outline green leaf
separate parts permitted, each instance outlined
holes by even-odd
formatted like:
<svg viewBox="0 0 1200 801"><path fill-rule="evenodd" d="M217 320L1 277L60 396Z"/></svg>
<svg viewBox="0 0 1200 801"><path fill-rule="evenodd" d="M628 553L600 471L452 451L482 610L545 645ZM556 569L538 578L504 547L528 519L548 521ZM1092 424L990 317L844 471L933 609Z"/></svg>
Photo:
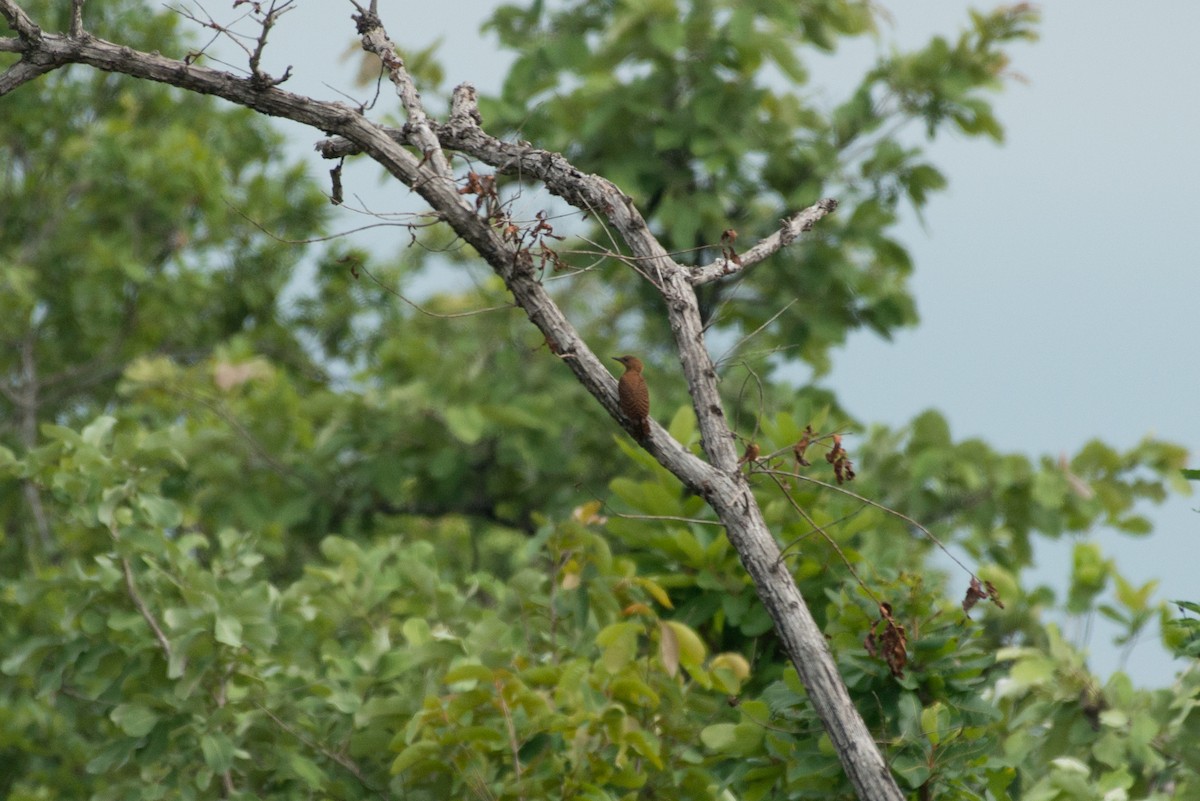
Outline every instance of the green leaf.
<svg viewBox="0 0 1200 801"><path fill-rule="evenodd" d="M411 646L417 646L426 644L432 642L431 630L428 621L422 618L413 617L405 620L401 627L401 631L407 643Z"/></svg>
<svg viewBox="0 0 1200 801"><path fill-rule="evenodd" d="M98 753L86 763L85 769L89 774L98 775L106 775L123 766L133 755L137 747L137 741L125 738L118 738L101 747Z"/></svg>
<svg viewBox="0 0 1200 801"><path fill-rule="evenodd" d="M445 684L454 684L462 682L478 682L485 685L490 685L494 676L493 670L479 664L462 664L448 670L442 679Z"/></svg>
<svg viewBox="0 0 1200 801"><path fill-rule="evenodd" d="M102 415L85 427L80 434L80 438L83 443L98 448L103 447L111 441L111 434L117 422L116 418L108 415Z"/></svg>
<svg viewBox="0 0 1200 801"><path fill-rule="evenodd" d="M680 622L670 620L663 623L673 631L678 646L680 663L685 667L692 669L700 667L703 663L707 655L707 649L698 634L691 628Z"/></svg>
<svg viewBox="0 0 1200 801"><path fill-rule="evenodd" d="M748 721L736 724L723 723L707 726L700 733L701 741L709 750L731 756L748 756L756 753L760 750L764 734L763 726Z"/></svg>
<svg viewBox="0 0 1200 801"><path fill-rule="evenodd" d="M480 409L475 406L450 406L442 411L447 427L452 435L464 444L471 445L479 441L486 427L487 419Z"/></svg>
<svg viewBox="0 0 1200 801"><path fill-rule="evenodd" d="M636 728L625 732L623 740L637 753L646 759L657 770L663 770L664 764L661 753L662 745L658 739L641 728Z"/></svg>
<svg viewBox="0 0 1200 801"><path fill-rule="evenodd" d="M325 784L325 775L317 764L297 753L293 752L288 755L288 768L311 790L318 790Z"/></svg>
<svg viewBox="0 0 1200 801"><path fill-rule="evenodd" d="M4 446L0 446L0 471L10 475L15 474L16 470L21 463L12 451Z"/></svg>
<svg viewBox="0 0 1200 801"><path fill-rule="evenodd" d="M177 527L182 521L182 514L177 504L161 496L148 494L140 494L137 500L138 506L146 516L150 525L163 529Z"/></svg>
<svg viewBox="0 0 1200 801"><path fill-rule="evenodd" d="M243 627L241 621L227 614L219 613L215 616L214 636L217 642L233 647L241 647Z"/></svg>
<svg viewBox="0 0 1200 801"><path fill-rule="evenodd" d="M719 723L705 727L700 734L701 741L711 751L720 753L731 750L736 741L737 733L737 725L730 723Z"/></svg>
<svg viewBox="0 0 1200 801"><path fill-rule="evenodd" d="M694 410L689 406L681 406L673 416L668 426L668 430L672 437L678 441L686 444L691 442L696 430L696 422Z"/></svg>
<svg viewBox="0 0 1200 801"><path fill-rule="evenodd" d="M637 677L626 674L612 680L610 687L610 691L613 697L626 702L632 705L651 710L658 709L661 703L660 696L648 684Z"/></svg>
<svg viewBox="0 0 1200 801"><path fill-rule="evenodd" d="M912 751L905 751L898 754L892 759L890 767L895 775L899 776L904 783L910 788L915 789L920 787L929 781L932 772L926 758L920 752Z"/></svg>
<svg viewBox="0 0 1200 801"><path fill-rule="evenodd" d="M119 705L113 709L109 716L112 721L126 734L132 737L141 737L149 733L160 719L159 715L150 708L140 704L129 703Z"/></svg>
<svg viewBox="0 0 1200 801"><path fill-rule="evenodd" d="M636 657L638 638L643 629L640 624L633 622L622 622L608 625L596 634L595 643L603 649L601 661L607 671L612 674L618 673Z"/></svg>
<svg viewBox="0 0 1200 801"><path fill-rule="evenodd" d="M229 770L233 765L234 746L231 740L224 734L220 732L202 734L200 741L200 746L206 766L217 774L221 774Z"/></svg>

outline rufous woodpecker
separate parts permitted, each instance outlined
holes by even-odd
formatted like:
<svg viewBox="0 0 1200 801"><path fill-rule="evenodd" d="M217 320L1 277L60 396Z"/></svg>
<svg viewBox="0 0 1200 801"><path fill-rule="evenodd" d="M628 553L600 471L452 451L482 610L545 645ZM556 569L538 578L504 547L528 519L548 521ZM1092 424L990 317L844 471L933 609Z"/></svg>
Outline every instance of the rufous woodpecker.
<svg viewBox="0 0 1200 801"><path fill-rule="evenodd" d="M637 357L626 355L612 358L624 365L625 371L620 377L618 383L619 406L624 415L634 422L636 430L640 432L640 439L647 439L650 434L649 414L650 402L648 388L643 377L643 363Z"/></svg>

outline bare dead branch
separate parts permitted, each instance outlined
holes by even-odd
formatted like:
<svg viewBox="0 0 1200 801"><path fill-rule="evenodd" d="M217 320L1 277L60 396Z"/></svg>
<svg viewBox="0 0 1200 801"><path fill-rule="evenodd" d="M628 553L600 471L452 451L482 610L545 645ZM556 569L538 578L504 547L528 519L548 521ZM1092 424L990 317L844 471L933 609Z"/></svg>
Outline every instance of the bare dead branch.
<svg viewBox="0 0 1200 801"><path fill-rule="evenodd" d="M249 62L252 75L262 84L273 86L281 84L288 80L291 74L291 66L287 67L283 75L279 78L273 78L262 71L260 66L263 53L265 49L269 33L278 22L281 16L294 8L294 0L285 0L280 3L272 2L270 7L261 15L260 24L261 31L256 40Z"/></svg>
<svg viewBox="0 0 1200 801"><path fill-rule="evenodd" d="M453 175L449 162L442 151L441 143L431 129L419 93L398 52L383 26L372 2L370 9L353 2L359 13L353 17L362 40L363 49L377 56L381 61L406 111L411 137L424 154L423 163L429 162L436 173L450 180Z"/></svg>
<svg viewBox="0 0 1200 801"><path fill-rule="evenodd" d="M17 34L18 38L6 37L0 40L0 52L22 52L22 59L0 74L0 96L58 67L60 63L50 60L38 58L36 45L41 41L42 31L22 9L14 3L4 0L0 5L0 13Z"/></svg>
<svg viewBox="0 0 1200 801"><path fill-rule="evenodd" d="M475 90L469 84L462 84L454 89L448 125L433 124L433 129L444 148L460 151L493 167L503 174L533 178L544 182L549 190L582 211L609 216L608 212L615 209L607 193L599 187L589 187L594 191L575 185L580 178L604 181L597 176L584 174L573 166L561 155L538 149L527 143L510 143L490 137L479 128L481 121L475 102ZM707 265L691 269L690 282L698 286L752 267L790 244L838 207L837 199L826 198L782 221L780 229L738 256L740 263L724 256ZM339 158L357 153L352 143L342 139L320 141L315 147L327 159ZM384 129L398 141L412 141L404 129ZM605 180L625 204L631 204L633 200ZM635 230L646 226L640 215L630 226Z"/></svg>
<svg viewBox="0 0 1200 801"><path fill-rule="evenodd" d="M3 0L0 4L0 16L3 16L13 30L17 32L21 39L31 43L40 38L41 30L18 4L9 0Z"/></svg>
<svg viewBox="0 0 1200 801"><path fill-rule="evenodd" d="M79 38L85 34L82 17L82 11L85 0L72 0L72 10L69 31L70 36L74 38Z"/></svg>
<svg viewBox="0 0 1200 801"><path fill-rule="evenodd" d="M35 64L22 59L0 75L0 96L4 95L23 84L33 80L54 69L59 65L52 64L44 65ZM0 46L0 50L5 49Z"/></svg>
<svg viewBox="0 0 1200 801"><path fill-rule="evenodd" d="M835 199L826 198L782 221L781 229L762 240L744 253L739 254L737 262L724 256L707 265L694 268L691 272L691 282L697 286L743 271L759 263L793 242L802 233L809 231L820 219L836 210L838 204Z"/></svg>

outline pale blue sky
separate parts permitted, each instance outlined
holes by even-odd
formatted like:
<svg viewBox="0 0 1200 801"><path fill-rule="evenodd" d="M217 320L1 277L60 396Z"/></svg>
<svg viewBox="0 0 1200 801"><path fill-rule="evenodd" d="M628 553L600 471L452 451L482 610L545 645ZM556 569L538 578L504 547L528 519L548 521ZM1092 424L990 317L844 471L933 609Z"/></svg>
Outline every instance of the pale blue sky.
<svg viewBox="0 0 1200 801"><path fill-rule="evenodd" d="M1200 170L1196 131L1200 126L1200 52L1193 39L1200 26L1200 4L1178 0L1141 5L1076 1L1045 3L1041 41L1015 49L1014 67L1029 83L1013 85L996 100L996 112L1008 130L1002 148L965 141L939 141L930 148L935 161L950 178L949 191L934 198L926 213L926 229L911 221L900 231L917 264L913 287L922 316L921 326L889 343L859 335L836 361L831 382L863 418L899 424L926 406L945 412L957 437L978 436L996 446L1029 453L1072 452L1094 437L1128 449L1149 433L1196 448L1200 441L1196 308L1200 297L1200 227L1195 220ZM1191 555L1200 532L1197 498L1174 497L1161 507L1146 510L1157 526L1149 539L1102 535L1098 539L1132 582L1161 579L1159 598L1200 600ZM911 42L931 30L954 30L950 3L938 4L937 21L893 7L898 36ZM1134 652L1128 667L1142 682L1166 682L1180 667L1149 643ZM1065 586L1069 546L1041 549L1038 578L1056 588ZM1119 659L1098 628L1090 643L1096 670L1111 671Z"/></svg>
<svg viewBox="0 0 1200 801"><path fill-rule="evenodd" d="M1092 437L1127 448L1149 433L1195 448L1200 441L1195 314L1200 295L1200 225L1195 219L1200 157L1195 142L1200 124L1200 50L1193 41L1200 26L1200 2L1165 0L1135 8L1125 3L1068 0L1044 4L1041 42L1013 47L1013 70L1026 78L995 98L996 112L1008 131L1004 146L946 136L928 146L932 159L950 179L950 190L934 197L925 213L925 225L909 218L897 233L916 259L913 287L923 323L890 343L859 333L834 358L835 369L827 382L860 419L900 425L928 407L946 414L956 437L980 437L997 447L1032 454L1071 453ZM485 0L414 3L382 0L380 12L401 46L422 46L441 36L447 88L466 80L487 91L496 88L507 61L477 28L496 3ZM1133 582L1162 579L1159 598L1200 600L1190 557L1200 531L1197 499L1177 497L1148 512L1157 525L1153 536L1139 540L1102 534L1099 540ZM272 37L275 64L294 64L296 76L285 88L332 99L331 86L355 94L339 57L353 38L348 3L301 3ZM893 20L880 41L863 40L814 65L819 91L836 102L883 48L917 46L936 32L952 38L967 21L968 3L954 2L884 3ZM1149 643L1136 650L1128 667L1141 682L1163 683L1182 667ZM1069 545L1041 549L1038 580L1065 589ZM1118 656L1101 635L1092 634L1093 667L1104 674L1118 666ZM287 128L317 175L329 169L311 153L312 132ZM374 171L355 188L397 193L379 185ZM395 109L386 91L380 106Z"/></svg>

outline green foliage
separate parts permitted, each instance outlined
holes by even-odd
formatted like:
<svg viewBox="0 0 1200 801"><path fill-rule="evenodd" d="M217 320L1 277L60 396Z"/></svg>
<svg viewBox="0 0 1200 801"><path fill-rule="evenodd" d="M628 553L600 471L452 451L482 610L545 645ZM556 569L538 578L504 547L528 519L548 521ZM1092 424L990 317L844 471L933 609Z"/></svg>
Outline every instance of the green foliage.
<svg viewBox="0 0 1200 801"><path fill-rule="evenodd" d="M941 797L968 797L986 781L989 767L986 757L997 746L1001 713L982 697L994 658L984 649L980 629L962 625L961 612L929 607L933 597L913 575L901 575L895 582L879 586L879 591L903 594L904 606L895 610L910 632L910 660L901 677L894 676L885 664L863 649L863 634L880 615L860 593L830 593L826 631L839 658L839 666L853 696L873 700L859 708L884 748L900 786ZM770 797L802 798L831 794L845 796L847 791L836 758L792 669L762 692L762 706L770 715L758 722L771 731L772 744L734 768Z"/></svg>
<svg viewBox="0 0 1200 801"><path fill-rule="evenodd" d="M1164 624L1164 641L1177 655L1195 658L1200 656L1200 619L1185 616L1177 619L1167 619ZM1200 604L1187 601L1178 600L1174 602L1183 612L1200 613Z"/></svg>
<svg viewBox="0 0 1200 801"><path fill-rule="evenodd" d="M906 250L888 234L903 201L919 209L946 181L919 149L902 145L895 134L908 121L923 120L930 138L949 124L967 135L1001 136L983 92L998 87L1008 61L1001 47L1031 37L1036 14L1024 5L973 16L971 28L952 45L939 37L924 50L882 58L846 101L822 109L807 90L806 53L834 49L838 38L875 31L872 5L851 0L812 3L675 0L621 3L576 0L567 3L501 7L487 25L517 57L499 97L482 99L480 107L490 131L508 131L569 156L581 168L602 173L632 196L662 242L685 263L704 263L718 256L721 232L734 227L749 243L770 232L778 219L829 195L839 198L842 210L821 224L820 234L773 258L771 265L701 289L702 310L718 333L757 331L755 349L802 358L821 371L828 367L828 350L864 325L884 336L917 320L906 284L912 265ZM642 328L642 341L666 339L661 315L638 313L654 301L649 290L628 271L604 274L605 288L618 290L611 312ZM757 368L768 372L774 363L758 357Z"/></svg>
<svg viewBox="0 0 1200 801"><path fill-rule="evenodd" d="M245 797L316 790L341 797L366 797L385 787L417 797L461 797L480 787L545 796L562 786L567 797L649 784L715 798L695 745L701 721L722 713L722 695L736 693L747 669L735 655L713 658L692 628L654 612L670 596L657 582L634 575L632 563L612 556L592 506L563 524L544 524L533 538L506 544L507 565L477 572L460 559L454 521L390 520L395 533L367 544L328 536L301 576L282 585L271 581L259 537L230 528L208 532L197 507L169 500L163 486L196 444L183 426L153 432L103 416L79 432L47 427L47 442L23 460L5 460L6 478L32 479L52 489L48 512L75 528L78 556L70 564L9 582L1 598L5 637L22 639L0 664L4 676L6 762L15 768L9 797L22 797L41 785L80 788L74 771L82 765L95 798L130 798L150 791L180 798L205 796L217 783ZM520 776L511 773L513 750L519 751Z"/></svg>
<svg viewBox="0 0 1200 801"><path fill-rule="evenodd" d="M830 446L829 437L814 437L803 453L810 465L797 463L792 446L812 430L831 426L830 408L804 401L762 423L761 458L752 465L752 482L767 521L778 534L805 597L829 599L824 609L815 609L852 695L903 786L916 793L955 798L1015 798L1031 784L1046 797L1094 797L1119 787L1145 798L1196 782L1194 767L1180 762L1198 687L1192 672L1171 690L1137 691L1120 672L1104 686L1087 671L1083 655L1065 642L1043 616L1058 602L1072 615L1100 614L1119 624L1118 645L1134 643L1165 610L1149 600L1155 584L1132 586L1094 544L1077 540L1070 586L1061 601L1049 587L1021 588L1020 572L1031 565L1033 538L1107 525L1139 534L1139 526L1124 526L1138 501L1160 499L1163 487L1146 475L1171 476L1185 455L1178 447L1148 440L1126 455L1092 442L1074 459L1035 465L1024 457L998 454L979 441L956 443L941 415L927 412L902 432L873 428L863 447L861 477L850 487L838 486L822 455ZM642 517L609 521L609 528L640 566L671 588L676 614L723 647L755 654L752 677L742 690L739 721L707 726L702 742L718 757L717 769L750 797L851 797L837 759L793 672L783 661L728 543L702 522L704 508L676 492L661 471L647 465L645 480L614 480L613 493ZM930 534L964 549L997 590L1004 607L978 608L976 623L946 598L965 590L966 580L927 567L939 546ZM887 603L907 635L907 662L898 676L864 639L881 628L880 603ZM1195 620L1170 621L1163 632L1182 654L1196 648ZM1158 758L1146 759L1145 741L1163 745ZM1069 733L1043 730L1040 722L1054 719ZM931 533L912 521L930 521ZM990 539L1012 531L1000 544Z"/></svg>
<svg viewBox="0 0 1200 801"><path fill-rule="evenodd" d="M253 328L256 346L282 362L311 370L297 332L282 320L279 298L301 254L284 241L312 234L322 218L320 193L279 156L281 138L249 111L223 108L210 98L97 72L58 71L4 98L6 123L0 136L0 280L6 312L1 323L0 444L26 449L37 444L38 423L82 424L114 403L115 383L131 359L153 352L185 363L200 359L229 337ZM139 3L123 3L97 10L93 30L149 50L178 49L174 15L151 15ZM24 559L54 558L57 544L19 486L0 487L0 518L11 531L23 531ZM4 562L21 562L10 550Z"/></svg>
<svg viewBox="0 0 1200 801"><path fill-rule="evenodd" d="M1163 623L1163 643L1175 654L1182 657L1195 658L1200 657L1200 619L1188 616L1189 612L1193 614L1200 614L1200 604L1190 601L1178 600L1173 602L1184 615L1178 618L1171 618L1164 608L1161 615ZM1184 469L1180 471L1184 479L1193 481L1200 480L1200 470Z"/></svg>
<svg viewBox="0 0 1200 801"><path fill-rule="evenodd" d="M250 115L167 89L79 71L54 74L4 99L0 288L5 298L0 443L0 794L10 798L386 797L423 798L848 798L851 790L735 553L709 510L603 416L492 279L411 305L402 298L424 260L414 254L384 265L339 244L315 257L310 283L282 300L301 251L282 242L318 232L320 192L279 155L279 138ZM488 128L516 132L620 183L668 245L698 263L714 257L722 230L737 227L745 243L825 193L844 201L818 235L736 282L705 289L705 308L718 338L756 330L798 293L802 298L752 340L777 360L741 352L725 362L725 392L738 432L761 449L745 466L759 504L828 639L850 691L904 788L917 798L1159 798L1196 796L1197 679L1194 667L1168 689L1138 691L1121 672L1101 681L1048 619L1106 617L1130 645L1159 622L1165 644L1190 661L1200 652L1199 605L1181 600L1176 618L1085 536L1099 526L1144 537L1143 505L1181 483L1182 449L1150 439L1123 453L1096 441L1064 460L1000 453L979 440L958 440L935 411L895 431L850 420L829 391L773 382L771 368L795 356L824 368L830 347L864 325L884 335L916 320L906 281L913 264L889 231L903 203L918 210L946 181L922 151L895 137L903 124L1000 138L985 96L1007 73L1006 46L1033 34L1027 5L975 14L963 35L882 58L845 101L821 109L807 88L806 56L876 28L873 7L861 2L581 1L499 9L489 26L519 57L501 95L482 102ZM556 296L600 351L637 341L649 358L655 417L698 454L694 417L668 359L658 315L628 270L600 268L554 283ZM148 49L181 50L173 19L127 1L87 10L94 31ZM1027 586L1036 544L1044 538L1073 538L1072 574L1065 588ZM994 588L1004 606L958 604L969 581L939 543ZM843 485L825 458L839 433L859 477ZM906 644L889 663L879 651L885 632ZM429 51L413 51L408 62L436 77Z"/></svg>
<svg viewBox="0 0 1200 801"><path fill-rule="evenodd" d="M1125 675L1117 673L1103 686L1083 669L1081 656L1063 642L1051 625L1047 650L1015 648L1000 652L999 659L1011 663L1007 678L997 685L997 699L1006 716L1017 724L1005 742L1001 762L1026 768L1017 790L1030 798L1082 798L1114 793L1133 798L1192 798L1200 791L1199 763L1192 756L1198 718L1194 712L1200 693L1195 670L1183 675L1173 688L1148 692L1135 689Z"/></svg>

